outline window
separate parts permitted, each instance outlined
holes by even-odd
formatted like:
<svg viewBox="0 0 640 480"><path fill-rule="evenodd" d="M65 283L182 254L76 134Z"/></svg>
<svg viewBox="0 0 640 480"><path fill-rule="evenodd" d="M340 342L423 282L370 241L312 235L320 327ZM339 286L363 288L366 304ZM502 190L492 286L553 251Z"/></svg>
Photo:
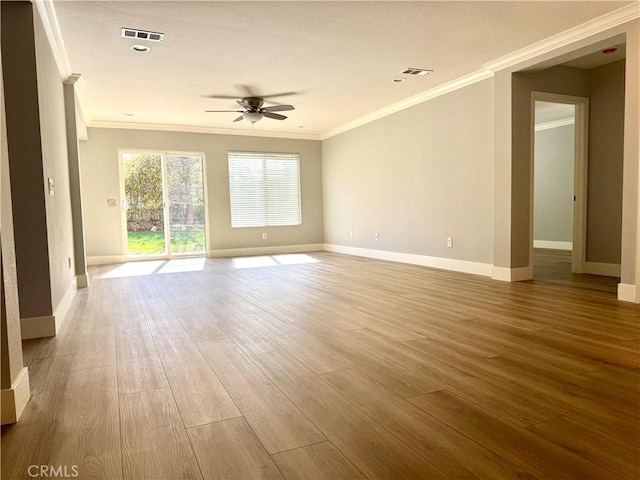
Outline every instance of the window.
<svg viewBox="0 0 640 480"><path fill-rule="evenodd" d="M298 225L301 224L301 212L299 170L299 154L239 152L229 152L228 156L231 212L231 220L232 228Z"/></svg>

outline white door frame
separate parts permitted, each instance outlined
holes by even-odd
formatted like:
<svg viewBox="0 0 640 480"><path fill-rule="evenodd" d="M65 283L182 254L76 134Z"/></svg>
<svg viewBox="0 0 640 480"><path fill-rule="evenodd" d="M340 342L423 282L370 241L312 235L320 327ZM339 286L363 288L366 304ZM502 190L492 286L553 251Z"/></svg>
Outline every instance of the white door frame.
<svg viewBox="0 0 640 480"><path fill-rule="evenodd" d="M583 273L585 269L586 256L587 220L588 157L589 105L589 98L536 91L532 91L531 103L530 182L530 243L529 265L533 267L534 179L535 111L535 102L540 101L575 105L574 174L573 234L572 261L572 273Z"/></svg>
<svg viewBox="0 0 640 480"><path fill-rule="evenodd" d="M209 248L208 221L207 183L206 170L206 161L204 152L167 151L163 150L139 149L128 149L124 148L118 150L120 185L121 219L122 229L122 250L126 261L163 260L167 260L176 257L176 258L208 256ZM163 218L166 250L165 254L157 255L148 255L137 257L130 257L128 252L127 229L127 221L125 204L126 198L124 176L124 163L123 154L141 154L158 155L161 157L163 200ZM167 168L166 159L169 156L185 156L200 157L202 162L202 171L204 195L205 217L204 221L205 239L205 252L194 254L182 254L176 255L172 254L170 242L171 237L170 233L170 222L168 196Z"/></svg>

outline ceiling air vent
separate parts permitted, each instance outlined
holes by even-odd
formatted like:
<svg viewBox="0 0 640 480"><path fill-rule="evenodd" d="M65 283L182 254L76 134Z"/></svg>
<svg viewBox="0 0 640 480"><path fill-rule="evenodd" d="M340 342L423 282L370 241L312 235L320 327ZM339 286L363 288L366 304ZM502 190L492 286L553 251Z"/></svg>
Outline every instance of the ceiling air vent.
<svg viewBox="0 0 640 480"><path fill-rule="evenodd" d="M137 29L127 28L122 27L121 30L121 36L124 38L138 39L158 42L162 42L164 37L163 33L147 31Z"/></svg>
<svg viewBox="0 0 640 480"><path fill-rule="evenodd" d="M433 72L433 70L424 69L416 68L408 68L401 72L402 74L423 76L427 75Z"/></svg>

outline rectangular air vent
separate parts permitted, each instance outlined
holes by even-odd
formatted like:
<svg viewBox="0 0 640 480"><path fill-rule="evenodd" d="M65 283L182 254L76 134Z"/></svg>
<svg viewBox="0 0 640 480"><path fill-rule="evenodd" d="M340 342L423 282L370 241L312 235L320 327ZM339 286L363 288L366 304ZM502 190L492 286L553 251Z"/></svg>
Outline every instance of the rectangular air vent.
<svg viewBox="0 0 640 480"><path fill-rule="evenodd" d="M433 70L424 69L416 68L406 68L402 73L402 74L413 75L417 75L422 76L427 75L433 72Z"/></svg>
<svg viewBox="0 0 640 480"><path fill-rule="evenodd" d="M164 37L163 33L147 31L136 29L122 27L121 30L121 36L124 38L139 39L158 42L162 42Z"/></svg>

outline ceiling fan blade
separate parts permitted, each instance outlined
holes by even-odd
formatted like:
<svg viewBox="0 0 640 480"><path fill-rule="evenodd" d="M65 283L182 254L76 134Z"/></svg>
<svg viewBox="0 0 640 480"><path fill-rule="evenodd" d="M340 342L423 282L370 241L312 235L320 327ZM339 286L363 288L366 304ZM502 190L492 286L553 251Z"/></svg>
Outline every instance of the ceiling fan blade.
<svg viewBox="0 0 640 480"><path fill-rule="evenodd" d="M287 118L286 116L275 113L269 112L270 111L266 111L262 114L266 117L278 120L283 120Z"/></svg>
<svg viewBox="0 0 640 480"><path fill-rule="evenodd" d="M271 98L287 96L291 96L300 94L300 92L280 92L282 93L277 93L265 95L260 96L263 98Z"/></svg>
<svg viewBox="0 0 640 480"><path fill-rule="evenodd" d="M242 92L243 97L269 98L281 97L285 96L296 95L300 94L300 92L280 92L272 94L268 94L262 95L258 93L259 89L257 89L253 86L249 85L237 84L235 86L238 90Z"/></svg>
<svg viewBox="0 0 640 480"><path fill-rule="evenodd" d="M236 84L235 87L242 92L243 96L246 97L257 97L259 96L256 92L254 88L253 89L251 85Z"/></svg>
<svg viewBox="0 0 640 480"><path fill-rule="evenodd" d="M236 100L238 97L237 93L236 95L202 95L203 98L220 99L229 99Z"/></svg>
<svg viewBox="0 0 640 480"><path fill-rule="evenodd" d="M238 122L244 119L243 115L240 115L240 116L236 118L233 122Z"/></svg>
<svg viewBox="0 0 640 480"><path fill-rule="evenodd" d="M295 110L295 108L291 105L276 105L272 106L265 107L262 109L266 112L271 112L284 111Z"/></svg>
<svg viewBox="0 0 640 480"><path fill-rule="evenodd" d="M247 103L243 100L236 100L236 102L244 108L250 110L252 109L251 105Z"/></svg>
<svg viewBox="0 0 640 480"><path fill-rule="evenodd" d="M298 95L302 92L281 92L268 95L259 95L255 89L248 85L234 85L241 93L241 95L236 94L234 95L201 95L205 98L222 99L231 99L236 100L240 95L244 98L250 97L265 98L271 98L296 95Z"/></svg>
<svg viewBox="0 0 640 480"><path fill-rule="evenodd" d="M241 110L205 110L205 112L210 113L229 112L239 113L243 113L243 111Z"/></svg>

